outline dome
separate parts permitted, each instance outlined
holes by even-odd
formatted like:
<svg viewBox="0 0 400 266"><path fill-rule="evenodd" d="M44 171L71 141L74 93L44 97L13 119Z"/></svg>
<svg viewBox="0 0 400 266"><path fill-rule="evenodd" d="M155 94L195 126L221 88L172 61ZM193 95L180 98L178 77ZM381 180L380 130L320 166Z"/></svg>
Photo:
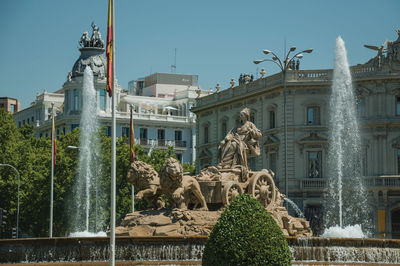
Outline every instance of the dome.
<svg viewBox="0 0 400 266"><path fill-rule="evenodd" d="M75 63L72 69L72 77L82 76L86 67L86 66L90 66L92 70L94 75L101 77L105 77L106 69L106 59L104 55L104 49L97 47L83 47L85 48L80 48L81 54Z"/></svg>

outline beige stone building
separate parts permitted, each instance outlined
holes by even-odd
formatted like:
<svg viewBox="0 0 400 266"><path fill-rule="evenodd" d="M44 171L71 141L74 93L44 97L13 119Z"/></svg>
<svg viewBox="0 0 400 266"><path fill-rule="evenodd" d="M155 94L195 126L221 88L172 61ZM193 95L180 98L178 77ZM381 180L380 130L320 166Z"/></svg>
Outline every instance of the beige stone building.
<svg viewBox="0 0 400 266"><path fill-rule="evenodd" d="M8 113L13 114L19 111L20 111L20 103L17 99L6 97L0 97L0 108L1 108L5 109Z"/></svg>
<svg viewBox="0 0 400 266"><path fill-rule="evenodd" d="M357 109L362 135L362 141L364 181L374 200L374 206L366 206L374 209L374 220L377 237L400 238L400 36L396 41L387 43L387 47L378 51L378 55L365 63L351 67L353 86L357 100ZM288 70L286 77L287 167L288 197L295 202L310 220L321 215L323 192L327 185L327 157L329 142L328 132L329 114L328 110L333 70ZM218 145L228 131L238 123L240 110L248 106L252 111L251 121L262 131L261 148L261 156L249 159L249 167L254 170L271 169L276 173L276 182L281 191L285 192L284 164L284 136L283 87L282 74L278 73L220 91L198 99L197 105L191 110L197 114L196 142L196 163L197 171L209 165L217 165ZM317 227L320 220L310 221Z"/></svg>

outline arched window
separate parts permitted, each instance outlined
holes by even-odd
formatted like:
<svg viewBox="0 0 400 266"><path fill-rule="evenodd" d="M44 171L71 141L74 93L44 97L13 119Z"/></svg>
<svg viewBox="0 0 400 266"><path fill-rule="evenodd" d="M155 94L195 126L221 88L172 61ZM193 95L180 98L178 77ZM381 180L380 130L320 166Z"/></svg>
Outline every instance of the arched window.
<svg viewBox="0 0 400 266"><path fill-rule="evenodd" d="M100 110L104 110L103 111L105 110L106 100L106 94L104 89L101 89L100 92L100 105L99 103Z"/></svg>
<svg viewBox="0 0 400 266"><path fill-rule="evenodd" d="M307 109L307 125L320 125L320 107L318 106L308 106Z"/></svg>
<svg viewBox="0 0 400 266"><path fill-rule="evenodd" d="M228 118L224 117L221 121L221 139L224 139L226 135L228 132Z"/></svg>
<svg viewBox="0 0 400 266"><path fill-rule="evenodd" d="M209 142L209 125L208 124L204 125L203 133L204 133L203 137L204 135L204 144L210 143Z"/></svg>
<svg viewBox="0 0 400 266"><path fill-rule="evenodd" d="M73 110L78 110L79 106L79 93L78 89L74 89L74 101Z"/></svg>
<svg viewBox="0 0 400 266"><path fill-rule="evenodd" d="M276 127L276 115L275 110L270 110L269 113L269 128L272 129Z"/></svg>

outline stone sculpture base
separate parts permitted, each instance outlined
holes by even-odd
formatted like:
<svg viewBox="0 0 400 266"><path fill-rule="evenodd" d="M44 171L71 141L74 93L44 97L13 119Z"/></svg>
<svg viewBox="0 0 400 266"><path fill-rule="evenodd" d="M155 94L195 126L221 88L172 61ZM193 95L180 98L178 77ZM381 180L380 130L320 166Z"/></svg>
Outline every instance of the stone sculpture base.
<svg viewBox="0 0 400 266"><path fill-rule="evenodd" d="M212 229L221 215L222 211L201 211L195 210L165 209L163 210L150 210L131 213L127 214L115 231L116 236L135 236L139 237L160 236L171 236L175 237L182 236L186 237L193 236L198 236L202 235L207 236L211 233ZM309 223L301 218L294 218L289 215L284 207L275 207L270 213L282 230L285 236L309 237L313 234L309 228Z"/></svg>
<svg viewBox="0 0 400 266"><path fill-rule="evenodd" d="M203 211L191 210L169 209L165 209L161 210L150 210L132 213L128 213L122 221L120 226L116 227L115 236L137 236L141 237L156 236L197 236L201 235L208 236L211 232L221 214L221 211Z"/></svg>

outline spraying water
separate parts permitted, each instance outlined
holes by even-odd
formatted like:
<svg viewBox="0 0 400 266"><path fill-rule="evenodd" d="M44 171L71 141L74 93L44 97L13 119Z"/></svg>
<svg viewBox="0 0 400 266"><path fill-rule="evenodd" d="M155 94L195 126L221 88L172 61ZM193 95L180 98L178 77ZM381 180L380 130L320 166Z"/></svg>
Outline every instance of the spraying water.
<svg viewBox="0 0 400 266"><path fill-rule="evenodd" d="M362 172L361 155L361 140L356 113L356 106L353 91L351 74L347 58L347 54L343 40L339 36L336 41L335 54L335 60L333 76L332 93L329 106L330 143L328 155L328 174L330 178L329 189L325 199L325 208L326 212L325 223L325 228L337 226L341 230L345 227L348 233L357 230L352 230L351 226L357 224L366 229L371 226L371 217L368 213L367 195L361 179ZM359 237L359 233L353 237Z"/></svg>
<svg viewBox="0 0 400 266"><path fill-rule="evenodd" d="M298 217L305 218L304 214L303 213L297 205L296 203L289 199L285 197L284 200L284 201L288 202L295 211L298 216Z"/></svg>
<svg viewBox="0 0 400 266"><path fill-rule="evenodd" d="M99 174L99 152L100 142L96 134L98 129L96 91L93 82L93 72L88 65L85 69L83 77L82 106L82 110L80 124L80 139L79 156L78 177L75 186L75 216L73 222L73 232L70 236L89 236L91 231L94 236L101 230L104 219L103 215L104 211L100 197L104 193L100 193L100 186L98 180Z"/></svg>

